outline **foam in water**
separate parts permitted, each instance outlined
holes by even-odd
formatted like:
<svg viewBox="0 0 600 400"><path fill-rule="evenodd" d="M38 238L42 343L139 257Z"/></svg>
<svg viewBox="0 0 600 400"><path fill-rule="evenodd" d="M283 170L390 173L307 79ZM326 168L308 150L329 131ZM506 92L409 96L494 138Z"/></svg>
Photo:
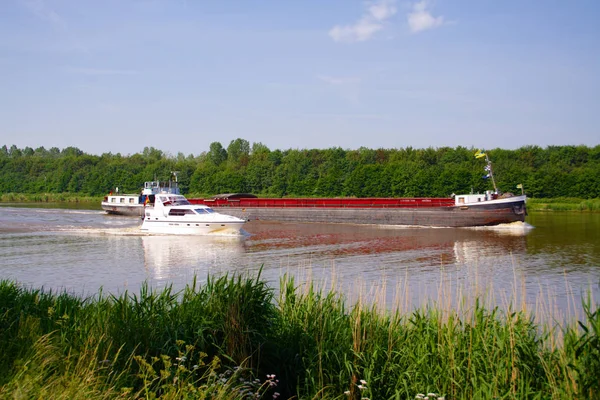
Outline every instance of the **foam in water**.
<svg viewBox="0 0 600 400"><path fill-rule="evenodd" d="M64 227L60 230L64 232L66 231L81 234L101 235L124 236L195 236L228 237L249 237L250 235L247 231L234 229L225 229L205 234L193 235L184 235L160 233L156 233L142 232L138 226L129 226L131 227L113 228L92 228L70 227Z"/></svg>
<svg viewBox="0 0 600 400"><path fill-rule="evenodd" d="M535 227L525 222L517 221L511 223L501 224L492 226L472 227L465 228L465 229L480 230L492 231L500 234L514 236L518 236L525 235L535 228Z"/></svg>

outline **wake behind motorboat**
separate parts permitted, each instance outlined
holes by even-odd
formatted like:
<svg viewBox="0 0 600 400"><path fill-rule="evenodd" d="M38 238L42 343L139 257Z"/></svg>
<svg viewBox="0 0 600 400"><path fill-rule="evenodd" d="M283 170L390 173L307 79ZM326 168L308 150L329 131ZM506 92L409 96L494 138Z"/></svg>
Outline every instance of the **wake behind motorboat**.
<svg viewBox="0 0 600 400"><path fill-rule="evenodd" d="M144 209L143 222L141 228L142 232L164 234L195 235L200 235L220 233L224 234L239 233L246 220L229 215L227 215L216 212L210 207L202 205L192 205L183 195L169 194L164 194L154 195L154 202L150 204L150 199L147 200Z"/></svg>

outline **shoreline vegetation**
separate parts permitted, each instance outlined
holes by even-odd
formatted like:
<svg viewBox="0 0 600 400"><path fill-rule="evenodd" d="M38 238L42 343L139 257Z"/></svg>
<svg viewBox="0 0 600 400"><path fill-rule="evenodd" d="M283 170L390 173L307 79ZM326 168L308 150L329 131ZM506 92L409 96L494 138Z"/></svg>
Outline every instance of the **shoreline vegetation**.
<svg viewBox="0 0 600 400"><path fill-rule="evenodd" d="M461 399L522 398L589 399L600 397L600 311L590 296L583 304L583 319L573 323L539 322L515 296L501 308L486 303L485 296L459 299L454 308L445 305L447 295L412 309L384 309L360 299L350 305L343 295L310 283L297 285L291 276L282 277L277 294L258 277L232 276L208 277L204 284L195 279L181 291L174 292L171 287L154 290L144 284L138 293L124 293L117 296L100 293L88 298L24 287L12 281L0 281L0 398L115 399L258 399Z"/></svg>
<svg viewBox="0 0 600 400"><path fill-rule="evenodd" d="M239 138L231 141L226 147L219 142L212 142L207 150L197 154L169 154L153 147L145 147L141 153L123 155L119 153L88 154L75 147L57 148L18 148L14 145L0 146L0 193L66 193L102 196L119 188L120 193L139 193L144 182L153 180L167 181L175 177L184 194L251 193L265 197L445 197L453 193L482 193L493 188L483 155L492 160L494 181L500 191L518 193L522 187L530 197L542 199L565 198L600 199L600 146L526 146L512 150L497 148L484 150L464 147L414 148L372 148L344 149L337 147L322 149L271 149L262 143Z"/></svg>
<svg viewBox="0 0 600 400"><path fill-rule="evenodd" d="M45 193L37 194L15 193L5 193L0 195L0 203L56 203L71 204L75 203L84 204L89 204L91 208L99 208L99 204L102 200L104 196L93 196L70 193ZM528 211L572 211L595 212L600 212L600 198L593 199L565 198L527 198L527 207ZM190 194L186 197L211 197L205 195L197 194Z"/></svg>

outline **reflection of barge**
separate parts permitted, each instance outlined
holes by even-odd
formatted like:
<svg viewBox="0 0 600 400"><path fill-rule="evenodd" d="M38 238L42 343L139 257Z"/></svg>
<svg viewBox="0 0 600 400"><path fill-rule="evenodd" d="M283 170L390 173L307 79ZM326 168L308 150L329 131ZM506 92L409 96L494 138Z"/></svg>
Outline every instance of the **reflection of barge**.
<svg viewBox="0 0 600 400"><path fill-rule="evenodd" d="M277 198L258 198L254 196L241 194L223 195L207 199L188 199L193 204L201 204L209 206L222 213L242 216L251 220L266 220L308 222L401 225L445 227L489 226L526 220L526 195L516 196L508 194L500 196L489 191L484 194L457 195L452 198Z"/></svg>

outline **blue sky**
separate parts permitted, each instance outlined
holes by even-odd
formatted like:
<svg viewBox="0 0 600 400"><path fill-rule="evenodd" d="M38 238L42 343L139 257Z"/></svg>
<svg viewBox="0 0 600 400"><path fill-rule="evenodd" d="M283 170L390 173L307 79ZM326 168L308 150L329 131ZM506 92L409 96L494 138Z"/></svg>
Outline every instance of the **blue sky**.
<svg viewBox="0 0 600 400"><path fill-rule="evenodd" d="M272 149L341 147L346 149L457 146L512 149L527 145L600 144L600 1L448 0L415 1L305 0L217 1L171 0L0 0L0 144L49 148L75 146L92 155L107 152L133 154L150 145L171 154L197 154L208 150L210 142L219 141L226 147L236 137L263 143Z"/></svg>

